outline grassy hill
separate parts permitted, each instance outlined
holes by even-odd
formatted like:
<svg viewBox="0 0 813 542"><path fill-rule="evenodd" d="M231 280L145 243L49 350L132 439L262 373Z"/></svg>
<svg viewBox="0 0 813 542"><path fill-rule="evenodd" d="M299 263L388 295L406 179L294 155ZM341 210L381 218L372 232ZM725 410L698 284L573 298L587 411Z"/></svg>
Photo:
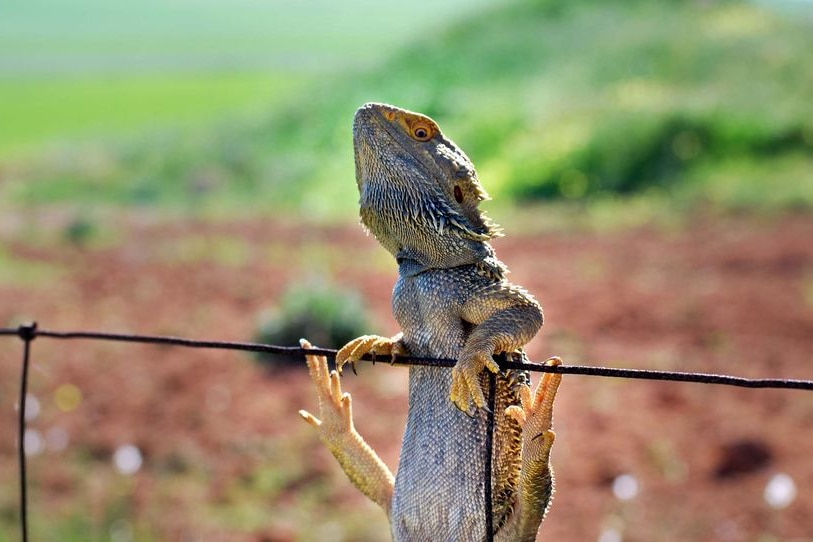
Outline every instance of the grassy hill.
<svg viewBox="0 0 813 542"><path fill-rule="evenodd" d="M351 0L338 5L327 0L288 3L283 0L175 0L171 2L156 0L112 4L103 0L5 0L0 9L0 159L35 151L45 142L109 137L112 133L123 137L159 126L174 126L196 131L225 116L278 105L309 82L370 66L410 39L414 28L425 25L421 16L430 5L436 16L430 27L436 29L477 10L484 1L449 0L441 5L422 0L392 6L361 0Z"/></svg>
<svg viewBox="0 0 813 542"><path fill-rule="evenodd" d="M82 148L64 148L37 161L5 166L0 200L32 205L48 202L100 202L130 205L180 205L194 211L212 208L270 210L312 215L349 213L355 202L350 126L354 109L366 100L387 101L432 115L471 156L491 194L521 202L550 198L584 200L635 194L690 205L706 202L737 208L810 208L813 204L813 67L811 19L751 3L729 2L618 1L600 2L581 0L565 3L550 1L518 2L496 8L440 30L432 26L411 36L411 44L382 63L364 71L330 75L317 80L290 100L196 131L170 130Z"/></svg>

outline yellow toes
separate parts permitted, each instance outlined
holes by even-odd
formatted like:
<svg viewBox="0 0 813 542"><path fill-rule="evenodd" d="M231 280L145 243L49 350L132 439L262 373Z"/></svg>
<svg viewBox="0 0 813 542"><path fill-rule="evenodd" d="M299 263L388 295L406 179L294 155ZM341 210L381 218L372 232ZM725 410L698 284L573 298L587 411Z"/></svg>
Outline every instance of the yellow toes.
<svg viewBox="0 0 813 542"><path fill-rule="evenodd" d="M509 406L505 411L506 416L518 422L522 429L524 442L534 450L534 455L541 457L548 453L555 439L555 434L552 430L553 405L561 380L562 375L554 373L544 373L535 390L531 390L530 386L524 385L519 389L520 405ZM559 366L563 362L558 358L551 358L544 364L548 366Z"/></svg>
<svg viewBox="0 0 813 542"><path fill-rule="evenodd" d="M315 428L317 428L321 425L321 421L305 410L299 410L299 414L303 419L305 421Z"/></svg>
<svg viewBox="0 0 813 542"><path fill-rule="evenodd" d="M339 350L336 359L336 367L340 374L344 365L348 363L352 365L361 360L365 355L370 354L374 356L390 356L393 362L396 356L401 356L408 355L407 349L400 340L400 335L390 338L374 335L365 335L351 341Z"/></svg>
<svg viewBox="0 0 813 542"><path fill-rule="evenodd" d="M480 374L486 369L495 373L499 372L499 366L493 359L492 354L480 352L468 357L461 357L452 370L452 384L450 392L450 397L455 406L462 411L469 413L473 404L475 408L486 408L486 402L480 380Z"/></svg>

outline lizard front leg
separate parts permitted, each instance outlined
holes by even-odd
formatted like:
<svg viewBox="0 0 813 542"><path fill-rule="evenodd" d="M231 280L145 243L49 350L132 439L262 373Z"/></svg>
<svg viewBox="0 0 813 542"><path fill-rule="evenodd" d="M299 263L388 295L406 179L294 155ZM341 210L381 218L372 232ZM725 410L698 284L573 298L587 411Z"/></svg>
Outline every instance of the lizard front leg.
<svg viewBox="0 0 813 542"><path fill-rule="evenodd" d="M306 356L309 372L318 392L320 420L305 410L299 410L300 416L318 431L320 439L330 450L354 485L371 500L383 508L389 517L394 487L394 476L386 465L355 429L352 417L352 403L350 394L342 392L338 372L328 370L327 361L324 356ZM303 339L299 342L303 348L310 349L312 344Z"/></svg>
<svg viewBox="0 0 813 542"><path fill-rule="evenodd" d="M499 368L492 355L503 352L512 352L519 349L532 339L543 323L542 309L532 296L522 289L504 282L491 283L484 289L473 291L468 301L463 305L461 316L464 321L475 324L460 353L452 374L451 399L460 410L470 413L472 404L478 408L484 408L486 404L479 376L483 370L487 369L495 373L499 372Z"/></svg>
<svg viewBox="0 0 813 542"><path fill-rule="evenodd" d="M552 468L550 464L550 453L556 436L552 429L553 404L561 379L561 374L544 373L534 393L527 384L520 388L521 406L514 405L507 408L505 413L519 423L522 433L521 470L514 512L508 523L501 532L497 540L516 541L533 541L549 507L553 493L554 480ZM561 365L561 360L555 357L548 360L544 365L555 366Z"/></svg>

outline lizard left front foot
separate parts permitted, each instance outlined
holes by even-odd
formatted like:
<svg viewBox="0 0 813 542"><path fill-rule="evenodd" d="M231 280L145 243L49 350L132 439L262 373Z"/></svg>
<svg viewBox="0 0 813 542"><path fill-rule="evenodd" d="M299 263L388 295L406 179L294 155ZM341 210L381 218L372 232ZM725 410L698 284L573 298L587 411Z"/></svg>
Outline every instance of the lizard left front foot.
<svg viewBox="0 0 813 542"><path fill-rule="evenodd" d="M477 408L485 408L486 402L480 381L480 375L485 368L496 374L500 370L491 353L482 351L470 353L463 351L452 370L452 381L450 398L457 408L468 414L472 414L472 404Z"/></svg>

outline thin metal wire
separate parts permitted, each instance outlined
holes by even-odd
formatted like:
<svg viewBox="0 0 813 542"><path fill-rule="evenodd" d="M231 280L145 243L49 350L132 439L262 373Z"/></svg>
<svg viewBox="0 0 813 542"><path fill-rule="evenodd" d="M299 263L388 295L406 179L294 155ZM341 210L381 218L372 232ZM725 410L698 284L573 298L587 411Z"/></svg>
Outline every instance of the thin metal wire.
<svg viewBox="0 0 813 542"><path fill-rule="evenodd" d="M813 380L765 378L757 379L705 373L628 369L594 366L570 365L549 366L535 362L524 362L499 358L498 362L501 368L576 375L713 384L750 388L764 388L813 390ZM65 331L37 330L34 336L58 339L82 339L169 345L197 348L204 348L273 353L288 356L300 357L306 354L319 355L335 358L337 350L321 348L305 350L299 347L287 347L245 342L213 341L196 340L169 336L157 336L85 331ZM457 361L453 359L400 356L394 360L394 365L416 365L442 367L452 367ZM0 336L10 336L19 335L18 329L0 328ZM383 361L367 356L364 361Z"/></svg>

